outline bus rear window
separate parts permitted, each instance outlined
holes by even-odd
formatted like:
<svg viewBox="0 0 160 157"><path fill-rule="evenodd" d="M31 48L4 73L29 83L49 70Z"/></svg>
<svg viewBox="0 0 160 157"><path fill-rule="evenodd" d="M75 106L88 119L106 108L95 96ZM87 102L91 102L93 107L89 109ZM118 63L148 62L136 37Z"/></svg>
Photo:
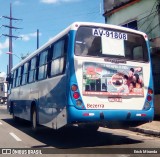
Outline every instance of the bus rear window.
<svg viewBox="0 0 160 157"><path fill-rule="evenodd" d="M113 57L126 59L130 60L143 61L147 62L148 60L148 55L147 46L143 36L141 35L129 32L125 32L120 30L101 28L96 28L81 26L77 31L75 42L75 55L80 56L86 56L107 57Z"/></svg>

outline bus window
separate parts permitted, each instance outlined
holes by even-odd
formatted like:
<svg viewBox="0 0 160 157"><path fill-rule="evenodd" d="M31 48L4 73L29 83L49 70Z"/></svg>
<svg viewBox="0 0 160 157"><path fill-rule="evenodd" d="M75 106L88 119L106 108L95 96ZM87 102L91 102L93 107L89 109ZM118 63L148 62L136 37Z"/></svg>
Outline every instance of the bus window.
<svg viewBox="0 0 160 157"><path fill-rule="evenodd" d="M36 57L35 57L31 59L29 63L29 67L28 78L28 82L30 83L35 81L36 75L35 70L36 72L36 59L37 61Z"/></svg>
<svg viewBox="0 0 160 157"><path fill-rule="evenodd" d="M139 47L135 47L133 50L133 59L136 60L143 60L143 50L142 46L137 46Z"/></svg>
<svg viewBox="0 0 160 157"><path fill-rule="evenodd" d="M17 71L16 69L13 73L13 81L12 88L16 87L15 86L16 80Z"/></svg>
<svg viewBox="0 0 160 157"><path fill-rule="evenodd" d="M81 26L77 31L76 37L75 40L75 55L80 56L87 56L108 57L113 57L126 59L130 60L134 60L148 62L148 52L145 40L143 36L139 34L123 31L118 30L109 28L101 28ZM141 57L139 59L138 55L139 56Z"/></svg>
<svg viewBox="0 0 160 157"><path fill-rule="evenodd" d="M1 92L3 92L3 84L1 87Z"/></svg>
<svg viewBox="0 0 160 157"><path fill-rule="evenodd" d="M51 66L51 70L50 74L51 76L55 76L63 73L64 72L65 60L65 39L63 40L61 40L56 43L53 47L52 56Z"/></svg>
<svg viewBox="0 0 160 157"><path fill-rule="evenodd" d="M39 57L38 73L38 80L41 80L46 78L47 76L47 62L48 50L47 50L43 52L42 52Z"/></svg>
<svg viewBox="0 0 160 157"><path fill-rule="evenodd" d="M21 82L21 69L23 68L19 67L17 72L16 83L15 87L16 85L16 87L20 86Z"/></svg>
<svg viewBox="0 0 160 157"><path fill-rule="evenodd" d="M88 55L97 56L101 55L102 52L101 47L101 37L98 37L94 38L94 39L91 46L88 50Z"/></svg>
<svg viewBox="0 0 160 157"><path fill-rule="evenodd" d="M22 84L21 82L22 85L26 84L27 80L28 67L28 63L25 63L23 66L22 79Z"/></svg>

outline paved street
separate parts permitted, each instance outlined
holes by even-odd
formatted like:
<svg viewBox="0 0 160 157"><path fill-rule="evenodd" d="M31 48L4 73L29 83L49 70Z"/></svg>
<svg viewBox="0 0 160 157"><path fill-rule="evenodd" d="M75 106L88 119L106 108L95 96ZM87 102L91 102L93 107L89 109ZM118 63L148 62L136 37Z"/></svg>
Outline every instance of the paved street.
<svg viewBox="0 0 160 157"><path fill-rule="evenodd" d="M82 130L75 126L70 127L62 129L57 132L51 129L43 127L40 129L38 133L33 133L29 123L23 120L20 120L16 122L11 118L13 117L6 112L6 106L0 105L0 148L19 148L26 149L30 148L35 149L41 149L45 152L52 153L54 154L47 155L43 154L43 156L54 156L56 152L60 156L66 156L64 157L73 156L84 156L84 151L87 156L96 156L94 157L102 156L107 156L101 152L108 150L111 151L110 156L120 157L145 156L151 156L150 154L146 155L147 154L127 154L127 149L124 150L119 148L135 148L135 152L139 148L141 149L158 148L160 144L160 138L154 137L145 136L144 134L137 133L127 130L118 129L114 129L100 128L96 133L88 132ZM119 151L123 150L124 154ZM112 148L116 148L113 151ZM116 152L117 150L117 154L113 154ZM160 156L158 154L154 156ZM17 156L16 154L11 156Z"/></svg>

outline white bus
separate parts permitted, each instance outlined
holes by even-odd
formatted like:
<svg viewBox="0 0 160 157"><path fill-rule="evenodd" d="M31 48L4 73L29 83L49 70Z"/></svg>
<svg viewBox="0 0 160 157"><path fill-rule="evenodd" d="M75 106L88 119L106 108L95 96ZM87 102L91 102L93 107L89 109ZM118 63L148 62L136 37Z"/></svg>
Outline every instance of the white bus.
<svg viewBox="0 0 160 157"><path fill-rule="evenodd" d="M38 124L57 129L67 125L74 124L88 128L88 129L97 130L100 125L107 122L126 122L132 125L132 124L145 123L153 120L154 113L153 92L153 86L150 56L150 50L147 35L144 33L134 30L118 26L98 23L75 22L44 45L27 57L12 69L12 76L10 79L11 88L8 101L8 106L11 114L15 117L19 117L31 121L34 129L36 129Z"/></svg>
<svg viewBox="0 0 160 157"><path fill-rule="evenodd" d="M5 79L7 78L4 77L0 77L0 102L1 104L5 104L7 101L7 83Z"/></svg>

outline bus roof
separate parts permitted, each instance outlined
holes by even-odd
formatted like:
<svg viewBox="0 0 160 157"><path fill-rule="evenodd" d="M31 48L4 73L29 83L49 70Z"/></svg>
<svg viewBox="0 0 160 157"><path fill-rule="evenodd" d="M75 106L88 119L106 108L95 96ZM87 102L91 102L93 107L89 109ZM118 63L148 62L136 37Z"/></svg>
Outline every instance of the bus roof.
<svg viewBox="0 0 160 157"><path fill-rule="evenodd" d="M36 50L28 56L14 67L13 66L12 71L16 69L18 67L22 65L26 62L30 60L33 56L35 56L40 52L45 49L51 44L62 37L66 34L71 30L76 30L81 26L88 26L103 27L109 28L116 29L124 31L126 31L138 34L145 36L146 36L146 34L142 32L132 29L120 26L110 24L89 22L75 22L73 23L65 29L51 39L43 45L40 48Z"/></svg>
<svg viewBox="0 0 160 157"><path fill-rule="evenodd" d="M126 31L132 32L133 33L140 34L144 36L147 35L145 33L140 31L129 28L124 27L116 25L110 24L101 23L87 22L74 22L74 24L73 22L71 26L70 24L71 30L78 30L76 29L80 26L90 26L103 27L115 29Z"/></svg>

